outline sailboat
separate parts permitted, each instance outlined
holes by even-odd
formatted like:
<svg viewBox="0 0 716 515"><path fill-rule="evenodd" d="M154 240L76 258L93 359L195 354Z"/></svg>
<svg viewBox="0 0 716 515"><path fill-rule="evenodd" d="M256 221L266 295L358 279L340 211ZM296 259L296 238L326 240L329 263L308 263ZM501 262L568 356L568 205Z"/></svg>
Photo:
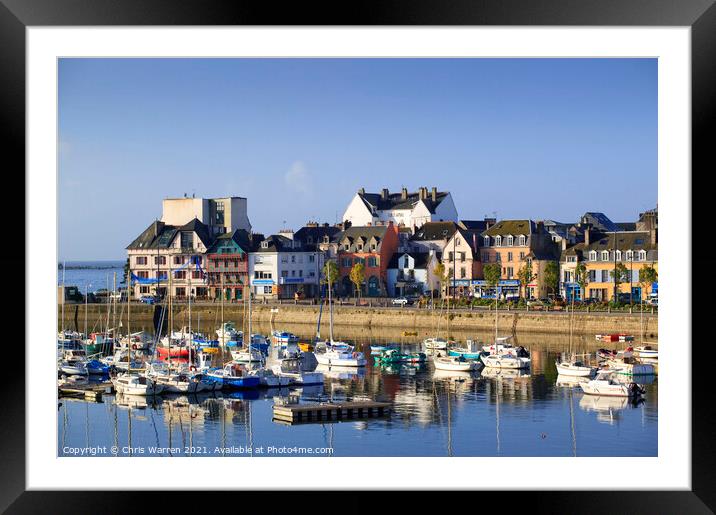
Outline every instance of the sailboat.
<svg viewBox="0 0 716 515"><path fill-rule="evenodd" d="M500 340L497 335L498 333L498 317L497 292L495 292L495 352L481 357L483 363L486 368L517 369L522 369L529 368L531 361L527 352L523 347L516 347L514 353L506 353L503 349Z"/></svg>
<svg viewBox="0 0 716 515"><path fill-rule="evenodd" d="M366 364L366 360L362 352L355 351L353 347L344 342L335 341L333 337L333 315L330 276L330 271L327 269L328 289L329 317L330 339L322 343L323 352L317 352L315 356L319 364L331 366L350 367L364 367ZM319 350L318 343L315 350Z"/></svg>
<svg viewBox="0 0 716 515"><path fill-rule="evenodd" d="M561 360L554 362L559 375L565 376L582 377L591 377L596 373L597 369L596 367L592 367L579 360L577 360L575 355L572 355L573 321L574 299L574 292L572 298L570 314L570 319L569 348L570 360L565 360L562 356Z"/></svg>

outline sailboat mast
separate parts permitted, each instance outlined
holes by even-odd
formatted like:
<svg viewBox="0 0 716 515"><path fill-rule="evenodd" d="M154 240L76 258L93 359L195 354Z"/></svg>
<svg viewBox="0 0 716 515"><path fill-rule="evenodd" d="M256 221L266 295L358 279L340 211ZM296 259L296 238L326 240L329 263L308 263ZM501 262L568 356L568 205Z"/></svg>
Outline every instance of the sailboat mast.
<svg viewBox="0 0 716 515"><path fill-rule="evenodd" d="M248 334L248 349L249 353L248 358L248 368L251 369L252 358L251 354L252 346L252 340L251 313L251 301L252 293L253 292L249 291L248 304L248 318L247 322Z"/></svg>
<svg viewBox="0 0 716 515"><path fill-rule="evenodd" d="M66 293L65 288L65 276L66 262L63 261L63 268L62 291L62 296L61 311L62 315L61 330L62 347L63 353L64 358L65 344L64 314L65 300Z"/></svg>
<svg viewBox="0 0 716 515"><path fill-rule="evenodd" d="M113 321L112 325L113 331L113 337L112 335L113 343L116 339L117 328L116 325L116 282L117 274L118 273L114 272L113 277L113 294L112 303ZM113 349L114 351L114 344Z"/></svg>
<svg viewBox="0 0 716 515"><path fill-rule="evenodd" d="M128 333L127 350L127 374L130 374L131 364L130 360L131 356L131 339L130 316L130 300L131 278L131 270L128 266L127 275L127 285L126 289L127 293L127 329Z"/></svg>
<svg viewBox="0 0 716 515"><path fill-rule="evenodd" d="M326 273L328 281L328 289L329 311L329 327L330 341L332 344L334 340L333 333L333 311L332 306L331 283L331 274L332 268L328 263L327 265ZM330 263L330 261L327 262Z"/></svg>
<svg viewBox="0 0 716 515"><path fill-rule="evenodd" d="M224 274L222 272L220 276L221 291L220 295L221 303L221 332L220 341L222 348L222 352L226 351L225 350L225 346L226 342L225 343L226 334L225 336L224 317L224 281L223 283L224 278Z"/></svg>
<svg viewBox="0 0 716 515"><path fill-rule="evenodd" d="M188 348L188 356L189 364L191 367L192 359L191 353L192 347L192 339L191 322L192 318L191 311L191 300L192 296L191 279L191 274L194 272L190 270L188 280L188 296L189 294L188 303L188 315L189 319L188 330L189 337Z"/></svg>
<svg viewBox="0 0 716 515"><path fill-rule="evenodd" d="M88 315L88 290L89 284L90 283L86 284L85 293L85 303L84 324L84 332L85 340L88 336L87 331L88 325L87 321Z"/></svg>

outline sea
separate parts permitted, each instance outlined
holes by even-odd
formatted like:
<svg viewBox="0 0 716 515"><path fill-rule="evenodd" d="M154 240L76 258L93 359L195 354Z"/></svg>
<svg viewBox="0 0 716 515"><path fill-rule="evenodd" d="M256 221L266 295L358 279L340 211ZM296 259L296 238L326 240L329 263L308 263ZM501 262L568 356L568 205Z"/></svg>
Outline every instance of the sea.
<svg viewBox="0 0 716 515"><path fill-rule="evenodd" d="M94 292L100 289L106 289L111 291L113 287L114 274L116 273L117 279L117 287L123 285L124 275L124 267L125 261L115 260L110 260L106 261L68 261L64 263L65 268L63 277L63 270L58 267L58 274L57 283L60 287L64 283L67 287L72 286L76 286L83 295L85 291Z"/></svg>

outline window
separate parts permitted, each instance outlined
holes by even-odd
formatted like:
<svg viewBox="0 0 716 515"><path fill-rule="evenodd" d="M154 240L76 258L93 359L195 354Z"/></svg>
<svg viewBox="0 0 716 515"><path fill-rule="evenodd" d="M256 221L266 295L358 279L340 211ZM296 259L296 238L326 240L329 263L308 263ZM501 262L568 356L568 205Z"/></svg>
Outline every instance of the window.
<svg viewBox="0 0 716 515"><path fill-rule="evenodd" d="M168 279L167 278L167 272L165 271L157 271L156 274L157 279L164 280Z"/></svg>
<svg viewBox="0 0 716 515"><path fill-rule="evenodd" d="M596 270L589 270L588 272L589 282L596 282Z"/></svg>
<svg viewBox="0 0 716 515"><path fill-rule="evenodd" d="M609 270L601 270L601 282L610 282L610 279Z"/></svg>
<svg viewBox="0 0 716 515"><path fill-rule="evenodd" d="M140 293L142 294L146 294L150 293L150 288L147 286L140 286Z"/></svg>
<svg viewBox="0 0 716 515"><path fill-rule="evenodd" d="M490 237L488 236L486 236L482 239L484 239L484 243L483 241L484 246L490 246Z"/></svg>
<svg viewBox="0 0 716 515"><path fill-rule="evenodd" d="M485 263L489 263L490 259L490 257L489 253L483 253L482 257L482 261Z"/></svg>
<svg viewBox="0 0 716 515"><path fill-rule="evenodd" d="M375 257L369 257L368 260L368 267L375 267L377 266L377 262ZM408 266L408 262L407 257L404 261L404 267L407 268Z"/></svg>
<svg viewBox="0 0 716 515"><path fill-rule="evenodd" d="M299 277L303 277L303 270L299 270Z"/></svg>
<svg viewBox="0 0 716 515"><path fill-rule="evenodd" d="M645 261L647 255L645 250L640 250L638 256L639 254L639 261Z"/></svg>
<svg viewBox="0 0 716 515"><path fill-rule="evenodd" d="M185 279L186 277L186 271L184 270L180 270L182 271L176 271L174 277L178 279Z"/></svg>
<svg viewBox="0 0 716 515"><path fill-rule="evenodd" d="M511 279L513 276L513 267L507 267L506 269L506 273L507 279Z"/></svg>
<svg viewBox="0 0 716 515"><path fill-rule="evenodd" d="M136 264L139 265L146 265L147 263L147 257L145 256L141 256L143 257L136 257Z"/></svg>
<svg viewBox="0 0 716 515"><path fill-rule="evenodd" d="M520 260L524 260L525 256L525 252L520 252Z"/></svg>
<svg viewBox="0 0 716 515"><path fill-rule="evenodd" d="M175 295L178 297L184 297L186 293L186 289L183 287L177 287L175 290Z"/></svg>
<svg viewBox="0 0 716 515"><path fill-rule="evenodd" d="M315 272L313 271L309 271L308 276L312 278L313 277L315 277Z"/></svg>
<svg viewBox="0 0 716 515"><path fill-rule="evenodd" d="M291 263L295 263L296 261L296 257L297 256L293 255L291 257Z"/></svg>
<svg viewBox="0 0 716 515"><path fill-rule="evenodd" d="M264 286L263 289L263 293L266 294L272 294L273 290L273 287L271 286Z"/></svg>
<svg viewBox="0 0 716 515"><path fill-rule="evenodd" d="M308 258L308 262L310 263L314 263L315 261L315 255L309 255Z"/></svg>
<svg viewBox="0 0 716 515"><path fill-rule="evenodd" d="M609 252L607 251L602 251L601 256L602 261L609 261Z"/></svg>
<svg viewBox="0 0 716 515"><path fill-rule="evenodd" d="M465 252L461 252L460 255L460 260L461 262L465 262L466 258L466 254Z"/></svg>
<svg viewBox="0 0 716 515"><path fill-rule="evenodd" d="M448 253L448 261L450 262L454 261L453 260L454 255L452 251Z"/></svg>
<svg viewBox="0 0 716 515"><path fill-rule="evenodd" d="M190 232L181 232L181 247L184 248L192 248L193 246L193 234Z"/></svg>
<svg viewBox="0 0 716 515"><path fill-rule="evenodd" d="M458 246L462 243L461 242L459 238L456 238L456 243L455 241L456 246Z"/></svg>
<svg viewBox="0 0 716 515"><path fill-rule="evenodd" d="M194 270L196 271L192 271L192 279L200 279L202 278L202 274L200 271Z"/></svg>
<svg viewBox="0 0 716 515"><path fill-rule="evenodd" d="M514 239L511 235L507 237L507 246L513 246L514 244Z"/></svg>
<svg viewBox="0 0 716 515"><path fill-rule="evenodd" d="M519 246L525 246L526 244L526 239L524 235L520 235L519 238Z"/></svg>
<svg viewBox="0 0 716 515"><path fill-rule="evenodd" d="M222 202L217 202L216 205L215 221L215 225L220 225L218 226L224 225L224 219L225 221L224 212L224 203Z"/></svg>
<svg viewBox="0 0 716 515"><path fill-rule="evenodd" d="M628 261L632 261L634 258L634 254L632 250L627 250L625 256L626 254L626 260Z"/></svg>
<svg viewBox="0 0 716 515"><path fill-rule="evenodd" d="M282 254L284 255L281 255L281 262L284 263L288 263L288 256L286 254Z"/></svg>
<svg viewBox="0 0 716 515"><path fill-rule="evenodd" d="M288 272L287 270L283 270L281 273L281 277L285 277L284 278L288 277Z"/></svg>
<svg viewBox="0 0 716 515"><path fill-rule="evenodd" d="M499 235L495 237L495 246L501 246L501 240L503 239Z"/></svg>
<svg viewBox="0 0 716 515"><path fill-rule="evenodd" d="M573 263L577 261L576 256L567 256L566 261L570 263Z"/></svg>
<svg viewBox="0 0 716 515"><path fill-rule="evenodd" d="M616 253L615 258L617 261L621 261L622 259L622 254L620 250L617 250Z"/></svg>
<svg viewBox="0 0 716 515"><path fill-rule="evenodd" d="M264 241L260 243L262 248L267 249L268 247L268 241Z"/></svg>
<svg viewBox="0 0 716 515"><path fill-rule="evenodd" d="M149 272L147 271L138 271L137 273L137 277L142 278L148 278L149 276Z"/></svg>
<svg viewBox="0 0 716 515"><path fill-rule="evenodd" d="M164 256L155 256L154 259L154 264L162 265L166 264L166 257Z"/></svg>
<svg viewBox="0 0 716 515"><path fill-rule="evenodd" d="M296 276L296 271L294 270L291 271L291 276L294 277Z"/></svg>
<svg viewBox="0 0 716 515"><path fill-rule="evenodd" d="M513 260L513 256L512 252L508 252L507 255L507 261L510 262Z"/></svg>
<svg viewBox="0 0 716 515"><path fill-rule="evenodd" d="M591 251L589 254L589 260L592 261L597 261L597 252L595 251Z"/></svg>
<svg viewBox="0 0 716 515"><path fill-rule="evenodd" d="M501 255L499 252L495 254L496 262L501 262Z"/></svg>
<svg viewBox="0 0 716 515"><path fill-rule="evenodd" d="M177 265L183 264L184 260L185 259L181 256L175 256L173 260L173 263Z"/></svg>
<svg viewBox="0 0 716 515"><path fill-rule="evenodd" d="M461 267L460 272L460 278L465 278L466 276L466 271L465 267Z"/></svg>

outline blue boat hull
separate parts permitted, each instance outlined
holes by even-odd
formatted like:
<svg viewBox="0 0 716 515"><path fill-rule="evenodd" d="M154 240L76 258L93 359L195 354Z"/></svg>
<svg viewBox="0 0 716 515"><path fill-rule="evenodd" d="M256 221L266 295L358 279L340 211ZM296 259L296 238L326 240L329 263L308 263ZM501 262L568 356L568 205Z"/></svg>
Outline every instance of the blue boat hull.
<svg viewBox="0 0 716 515"><path fill-rule="evenodd" d="M226 389L241 389L258 388L261 380L257 377L235 377L215 376L208 374L204 377L211 382L222 382L223 388Z"/></svg>
<svg viewBox="0 0 716 515"><path fill-rule="evenodd" d="M481 353L476 353L462 352L451 350L447 352L449 356L453 356L457 357L462 356L467 359L480 359L481 355Z"/></svg>

